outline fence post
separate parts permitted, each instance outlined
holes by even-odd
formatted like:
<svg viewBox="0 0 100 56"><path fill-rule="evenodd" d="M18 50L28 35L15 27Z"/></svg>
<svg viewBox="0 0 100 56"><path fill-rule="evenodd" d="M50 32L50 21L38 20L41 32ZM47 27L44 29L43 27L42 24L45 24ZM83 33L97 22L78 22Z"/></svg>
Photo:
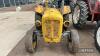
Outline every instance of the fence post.
<svg viewBox="0 0 100 56"><path fill-rule="evenodd" d="M16 8L16 4L15 0L14 1L15 6Z"/></svg>
<svg viewBox="0 0 100 56"><path fill-rule="evenodd" d="M11 1L9 0L9 3L11 7Z"/></svg>
<svg viewBox="0 0 100 56"><path fill-rule="evenodd" d="M18 0L19 5L20 7L20 1Z"/></svg>
<svg viewBox="0 0 100 56"><path fill-rule="evenodd" d="M5 4L4 0L3 1L3 4L5 8Z"/></svg>

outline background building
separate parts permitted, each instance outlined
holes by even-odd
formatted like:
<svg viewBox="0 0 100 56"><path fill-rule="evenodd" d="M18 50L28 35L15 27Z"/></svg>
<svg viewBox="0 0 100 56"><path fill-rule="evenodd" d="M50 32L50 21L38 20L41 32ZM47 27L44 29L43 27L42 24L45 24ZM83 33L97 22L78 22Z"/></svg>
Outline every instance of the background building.
<svg viewBox="0 0 100 56"><path fill-rule="evenodd" d="M39 0L0 0L0 7L20 6L19 5L32 4L32 3L35 3L36 1L39 1ZM40 0L41 1L41 0Z"/></svg>

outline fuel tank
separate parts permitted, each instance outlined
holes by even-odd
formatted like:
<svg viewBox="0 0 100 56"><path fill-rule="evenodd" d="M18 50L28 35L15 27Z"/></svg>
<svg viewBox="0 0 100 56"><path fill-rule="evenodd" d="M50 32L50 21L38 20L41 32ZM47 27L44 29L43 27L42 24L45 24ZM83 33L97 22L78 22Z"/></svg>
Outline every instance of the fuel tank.
<svg viewBox="0 0 100 56"><path fill-rule="evenodd" d="M42 18L42 29L43 37L45 42L53 42L57 43L60 42L62 34L63 24L63 17L59 10L58 10L54 8L49 8L45 10L43 15Z"/></svg>

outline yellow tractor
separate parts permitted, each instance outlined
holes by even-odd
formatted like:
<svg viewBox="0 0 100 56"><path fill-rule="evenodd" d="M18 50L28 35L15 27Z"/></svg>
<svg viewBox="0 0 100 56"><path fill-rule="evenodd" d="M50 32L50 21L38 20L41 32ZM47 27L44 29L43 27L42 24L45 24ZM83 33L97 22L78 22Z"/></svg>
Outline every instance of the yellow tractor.
<svg viewBox="0 0 100 56"><path fill-rule="evenodd" d="M73 29L70 29L69 26L70 26L69 15L71 12L70 6L65 4L65 2L66 1L62 0L61 3L60 7L58 7L54 4L48 0L45 0L45 2L38 4L37 3L34 7L35 15L35 24L32 36L31 37L27 37L25 42L25 46L27 51L32 53L36 51L37 49L37 41L39 40L36 40L40 37L43 37L44 41L44 42L49 43L57 43L61 42L62 38L65 38L66 40L66 45L67 43L66 49L68 46L68 49L72 52L77 52L79 47L79 36L77 31Z"/></svg>

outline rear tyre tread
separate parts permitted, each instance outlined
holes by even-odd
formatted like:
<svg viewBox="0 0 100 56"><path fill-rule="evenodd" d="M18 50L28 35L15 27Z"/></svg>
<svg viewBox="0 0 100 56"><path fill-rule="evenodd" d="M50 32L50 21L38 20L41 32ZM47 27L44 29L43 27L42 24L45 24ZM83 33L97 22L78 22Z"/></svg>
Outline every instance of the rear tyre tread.
<svg viewBox="0 0 100 56"><path fill-rule="evenodd" d="M74 27L79 29L83 27L81 26L84 25L86 23L88 16L89 11L88 10L87 4L83 1L77 1L76 5L74 6L79 6L80 8L80 15L78 23L74 24L76 23L73 23ZM73 19L74 21L74 18Z"/></svg>

